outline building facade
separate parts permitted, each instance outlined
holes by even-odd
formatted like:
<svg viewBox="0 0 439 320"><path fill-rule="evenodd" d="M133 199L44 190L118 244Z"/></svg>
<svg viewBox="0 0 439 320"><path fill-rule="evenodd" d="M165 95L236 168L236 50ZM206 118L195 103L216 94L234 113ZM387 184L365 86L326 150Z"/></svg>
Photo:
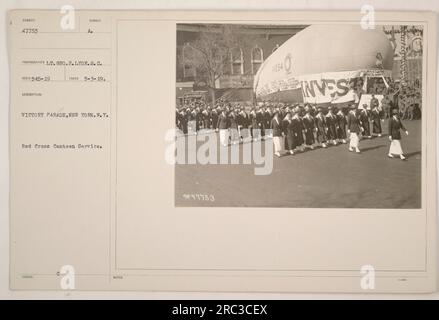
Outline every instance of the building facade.
<svg viewBox="0 0 439 320"><path fill-rule="evenodd" d="M215 86L217 91L216 98L223 98L229 101L251 102L253 100L252 93L254 76L257 72L259 68L268 56L292 36L306 27L305 25L284 26L282 25L240 25L236 29L240 36L247 37L251 40L242 48L232 48L229 59L224 65L223 74L217 81ZM205 84L197 78L197 70L187 62L191 57L191 49L190 44L196 40L201 32L205 32L208 27L210 32L215 32L215 26L202 24L177 24L177 51L176 72L177 102L180 102L182 98L192 89L194 91L201 91L205 90Z"/></svg>
<svg viewBox="0 0 439 320"><path fill-rule="evenodd" d="M237 25L236 32L250 40L245 47L232 49L226 62L223 67L222 74L215 83L216 99L224 98L229 101L254 102L253 91L253 78L262 64L272 53L286 41L300 31L307 27L306 25ZM177 104L181 104L186 97L197 97L209 100L209 95L205 94L208 89L202 79L194 66L187 62L194 58L190 44L195 42L203 32L221 32L221 26L209 24L177 24L176 84L176 90ZM416 82L420 87L422 78L423 31L421 26L384 26L383 31L388 37L394 50L393 79L400 80L404 76L408 82Z"/></svg>

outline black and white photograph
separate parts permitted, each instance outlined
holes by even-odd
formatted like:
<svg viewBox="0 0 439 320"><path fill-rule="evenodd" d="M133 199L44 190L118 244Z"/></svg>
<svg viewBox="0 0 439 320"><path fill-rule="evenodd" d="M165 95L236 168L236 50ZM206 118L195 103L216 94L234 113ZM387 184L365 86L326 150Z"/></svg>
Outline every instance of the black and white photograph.
<svg viewBox="0 0 439 320"><path fill-rule="evenodd" d="M176 99L175 122L176 128L175 207L359 208L396 209L421 209L422 142L423 58L423 25L377 25L367 29L360 24L285 24L178 23L176 29Z"/></svg>
<svg viewBox="0 0 439 320"><path fill-rule="evenodd" d="M0 229L0 299L88 299L97 298L170 299L169 307L160 305L160 318L216 318L246 315L276 318L277 310L263 299L402 299L437 298L437 41L439 5L387 0L381 4L332 1L318 7L317 2L263 3L257 8L246 2L211 7L206 3L166 9L154 4L117 6L82 8L77 0L59 8L24 8L14 5L4 7L4 84L4 156L4 185ZM223 300L212 305L187 301Z"/></svg>

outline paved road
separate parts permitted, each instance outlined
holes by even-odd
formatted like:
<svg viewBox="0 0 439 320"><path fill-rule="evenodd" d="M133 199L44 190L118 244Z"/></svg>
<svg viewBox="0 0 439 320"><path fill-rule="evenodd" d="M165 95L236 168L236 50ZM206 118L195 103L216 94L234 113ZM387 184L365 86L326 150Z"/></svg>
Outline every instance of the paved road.
<svg viewBox="0 0 439 320"><path fill-rule="evenodd" d="M348 208L419 208L421 204L421 120L403 121L410 133L408 137L403 135L402 145L408 160L391 159L387 157L389 142L387 134L380 138L362 140L360 146L362 154L349 153L345 144L323 149L318 149L280 158L274 157L272 174L264 176L254 175L254 164L250 165L180 164L176 165L175 178L175 206L259 207ZM383 127L383 132L387 133L387 122ZM208 195L204 199L202 195Z"/></svg>

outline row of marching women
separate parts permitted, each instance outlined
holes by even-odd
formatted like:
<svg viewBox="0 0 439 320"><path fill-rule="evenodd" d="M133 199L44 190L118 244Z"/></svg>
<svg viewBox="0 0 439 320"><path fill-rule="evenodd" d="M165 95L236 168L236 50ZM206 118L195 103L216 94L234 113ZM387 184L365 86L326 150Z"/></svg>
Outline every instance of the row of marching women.
<svg viewBox="0 0 439 320"><path fill-rule="evenodd" d="M177 109L176 122L177 127L185 134L196 134L201 129L218 131L221 145L237 144L243 141L269 139L273 138L276 156L286 153L291 154L320 146L326 148L330 145L345 144L349 141L349 151L360 153L359 143L362 138L382 137L382 113L377 104L372 103L368 111L368 105L363 105L359 109L355 103L348 108L328 107L324 108L309 104L262 103L250 108L238 104L222 103L212 107L201 103ZM389 121L395 118L392 116ZM397 109L394 114L398 114Z"/></svg>
<svg viewBox="0 0 439 320"><path fill-rule="evenodd" d="M279 157L284 149L290 154L294 154L295 151L302 151L306 148L313 149L318 145L325 148L329 145L336 145L340 143L346 143L349 137L350 143L349 150L352 151L360 152L358 144L360 132L364 138L371 138L371 122L373 135L381 137L382 133L380 111L375 107L369 112L365 109L357 110L354 104L347 115L345 110L328 107L326 113L324 113L324 108L317 108L317 113L313 115L312 108L307 105L302 112L301 108L295 108L291 111L287 111L285 118L281 112L275 112L271 125L273 132L274 141L275 147L275 154ZM279 138L284 138L283 148ZM356 132L359 136L351 135L351 132Z"/></svg>
<svg viewBox="0 0 439 320"><path fill-rule="evenodd" d="M372 123L372 131L374 136L382 137L381 119L379 109L373 108L370 113L364 108L359 110L356 105L352 103L346 116L341 108L335 114L330 106L325 116L323 113L323 109L318 107L318 112L314 118L309 107L305 107L305 115L301 117L299 108L287 113L283 120L279 111L275 111L274 116L271 122L275 155L281 157L285 150L287 154L294 154L296 150L303 151L307 147L314 150L314 144L319 144L325 149L328 143L336 145L339 143L346 143L349 138L349 145L348 150L351 152L361 153L359 146L361 138L371 138L370 124ZM391 142L388 157L393 158L396 154L402 161L406 159L403 153L402 147L400 142L401 138L400 130L403 130L408 135L407 131L399 118L398 110L394 109L389 120L389 139Z"/></svg>
<svg viewBox="0 0 439 320"><path fill-rule="evenodd" d="M269 128L271 120L273 116L273 110L272 106L264 106L247 109L242 105L227 103L216 104L214 108L201 102L200 102L189 105L182 106L176 110L176 125L184 134L197 132L201 129L211 129L218 130L219 128L221 115L227 118L226 123L222 119L223 125L228 125L228 128L239 127L245 128L260 129L263 135L265 129Z"/></svg>

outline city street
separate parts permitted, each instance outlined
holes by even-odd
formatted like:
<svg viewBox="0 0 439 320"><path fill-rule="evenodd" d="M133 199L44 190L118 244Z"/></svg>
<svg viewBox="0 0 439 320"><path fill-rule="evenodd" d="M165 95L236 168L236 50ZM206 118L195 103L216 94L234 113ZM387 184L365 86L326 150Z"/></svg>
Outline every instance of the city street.
<svg viewBox="0 0 439 320"><path fill-rule="evenodd" d="M346 144L317 149L273 159L273 170L270 175L254 175L255 165L226 165L214 164L200 165L177 164L175 172L175 206L259 207L344 208L421 208L421 120L402 121L410 133L408 137L402 133L402 146L408 160L402 161L398 158L391 159L387 157L390 142L387 135L387 119L383 124L383 136L379 138L363 139L360 143L361 154L349 152Z"/></svg>

